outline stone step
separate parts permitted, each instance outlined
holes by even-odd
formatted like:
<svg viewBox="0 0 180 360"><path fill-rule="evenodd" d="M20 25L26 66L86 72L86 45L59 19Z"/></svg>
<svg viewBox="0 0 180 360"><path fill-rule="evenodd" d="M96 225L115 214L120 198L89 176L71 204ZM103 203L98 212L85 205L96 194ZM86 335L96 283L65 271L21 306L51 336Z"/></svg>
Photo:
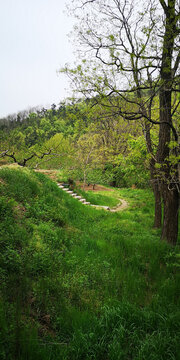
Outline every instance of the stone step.
<svg viewBox="0 0 180 360"><path fill-rule="evenodd" d="M106 206L100 206L103 208L107 210L110 210L110 207Z"/></svg>
<svg viewBox="0 0 180 360"><path fill-rule="evenodd" d="M86 202L86 199L81 198L81 199L78 200L83 203Z"/></svg>
<svg viewBox="0 0 180 360"><path fill-rule="evenodd" d="M62 186L66 187L64 188L69 188L69 184L68 183L66 184L67 183L62 183Z"/></svg>
<svg viewBox="0 0 180 360"><path fill-rule="evenodd" d="M63 188L61 189L67 192L69 189L67 188Z"/></svg>
<svg viewBox="0 0 180 360"><path fill-rule="evenodd" d="M82 204L86 205L90 205L90 202L85 202Z"/></svg>
<svg viewBox="0 0 180 360"><path fill-rule="evenodd" d="M76 193L72 193L70 194L72 197L76 197L78 195Z"/></svg>
<svg viewBox="0 0 180 360"><path fill-rule="evenodd" d="M59 188L63 189L65 187L63 185L59 184L57 184Z"/></svg>
<svg viewBox="0 0 180 360"><path fill-rule="evenodd" d="M72 194L73 194L73 191L69 190L68 189L67 193Z"/></svg>
<svg viewBox="0 0 180 360"><path fill-rule="evenodd" d="M73 198L78 199L82 199L82 197L80 196L76 196Z"/></svg>

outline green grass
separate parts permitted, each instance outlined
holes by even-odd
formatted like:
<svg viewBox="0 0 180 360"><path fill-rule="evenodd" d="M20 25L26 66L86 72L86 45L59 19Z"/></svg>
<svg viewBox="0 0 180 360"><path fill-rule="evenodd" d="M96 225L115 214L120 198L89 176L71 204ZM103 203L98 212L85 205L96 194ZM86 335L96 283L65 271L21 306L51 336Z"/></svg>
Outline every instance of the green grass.
<svg viewBox="0 0 180 360"><path fill-rule="evenodd" d="M56 184L43 175L29 170L3 168L0 172L0 271L1 281L0 304L0 359L5 360L37 360L76 360L84 359L109 360L174 360L178 358L179 293L178 256L178 245L175 249L160 240L160 232L153 228L153 196L150 190L115 189L101 194L91 193L93 202L113 201L124 197L130 206L125 211L113 213L86 207L58 188Z"/></svg>
<svg viewBox="0 0 180 360"><path fill-rule="evenodd" d="M78 189L77 190L75 189L76 192L81 195L89 202L92 204L97 205L108 206L112 208L118 206L116 205L120 204L120 200L118 199L119 193L120 192L114 191L95 191L97 192L89 191L85 191Z"/></svg>

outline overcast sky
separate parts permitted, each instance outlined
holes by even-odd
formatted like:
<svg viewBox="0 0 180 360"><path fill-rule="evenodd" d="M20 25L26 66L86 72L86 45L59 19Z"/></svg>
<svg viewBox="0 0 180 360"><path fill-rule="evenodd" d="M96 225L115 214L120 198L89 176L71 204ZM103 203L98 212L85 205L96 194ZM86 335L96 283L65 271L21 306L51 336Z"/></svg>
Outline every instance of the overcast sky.
<svg viewBox="0 0 180 360"><path fill-rule="evenodd" d="M66 0L0 0L0 48L1 52L0 63L0 117L38 105L47 106L53 103L58 103L70 94L64 89L68 88L68 82L65 75L57 75L57 70L63 66L66 62L73 62L73 51L72 46L69 42L67 35L72 28L72 20L64 13Z"/></svg>

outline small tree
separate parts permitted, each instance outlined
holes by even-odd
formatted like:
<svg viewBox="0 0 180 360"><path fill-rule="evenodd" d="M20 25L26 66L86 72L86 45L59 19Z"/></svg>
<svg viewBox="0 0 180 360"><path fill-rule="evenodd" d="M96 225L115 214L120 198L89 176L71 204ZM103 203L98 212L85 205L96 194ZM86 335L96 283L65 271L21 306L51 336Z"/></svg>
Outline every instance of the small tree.
<svg viewBox="0 0 180 360"><path fill-rule="evenodd" d="M95 169L103 166L103 150L100 143L99 134L93 133L89 133L82 135L77 142L76 147L75 145L76 151L76 155L75 153L77 167L82 170L83 176L83 181L84 187L87 182L89 182L88 175Z"/></svg>

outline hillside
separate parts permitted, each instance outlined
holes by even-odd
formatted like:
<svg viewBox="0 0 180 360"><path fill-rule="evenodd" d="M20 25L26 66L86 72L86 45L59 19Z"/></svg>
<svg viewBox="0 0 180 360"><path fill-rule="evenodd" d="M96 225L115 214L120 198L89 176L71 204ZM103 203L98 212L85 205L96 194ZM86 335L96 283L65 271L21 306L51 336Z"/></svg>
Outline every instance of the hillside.
<svg viewBox="0 0 180 360"><path fill-rule="evenodd" d="M153 197L150 190L130 189L120 189L108 192L101 197L100 193L87 195L93 200L100 202L111 196L127 199L129 206L125 211L112 213L85 206L58 188L57 184L43 174L26 169L5 167L0 169L0 275L1 279L0 308L0 359L5 360L82 360L128 360L174 360L178 358L179 300L178 295L179 287L178 264L178 247L174 248L159 240L159 231L152 229L153 219Z"/></svg>

